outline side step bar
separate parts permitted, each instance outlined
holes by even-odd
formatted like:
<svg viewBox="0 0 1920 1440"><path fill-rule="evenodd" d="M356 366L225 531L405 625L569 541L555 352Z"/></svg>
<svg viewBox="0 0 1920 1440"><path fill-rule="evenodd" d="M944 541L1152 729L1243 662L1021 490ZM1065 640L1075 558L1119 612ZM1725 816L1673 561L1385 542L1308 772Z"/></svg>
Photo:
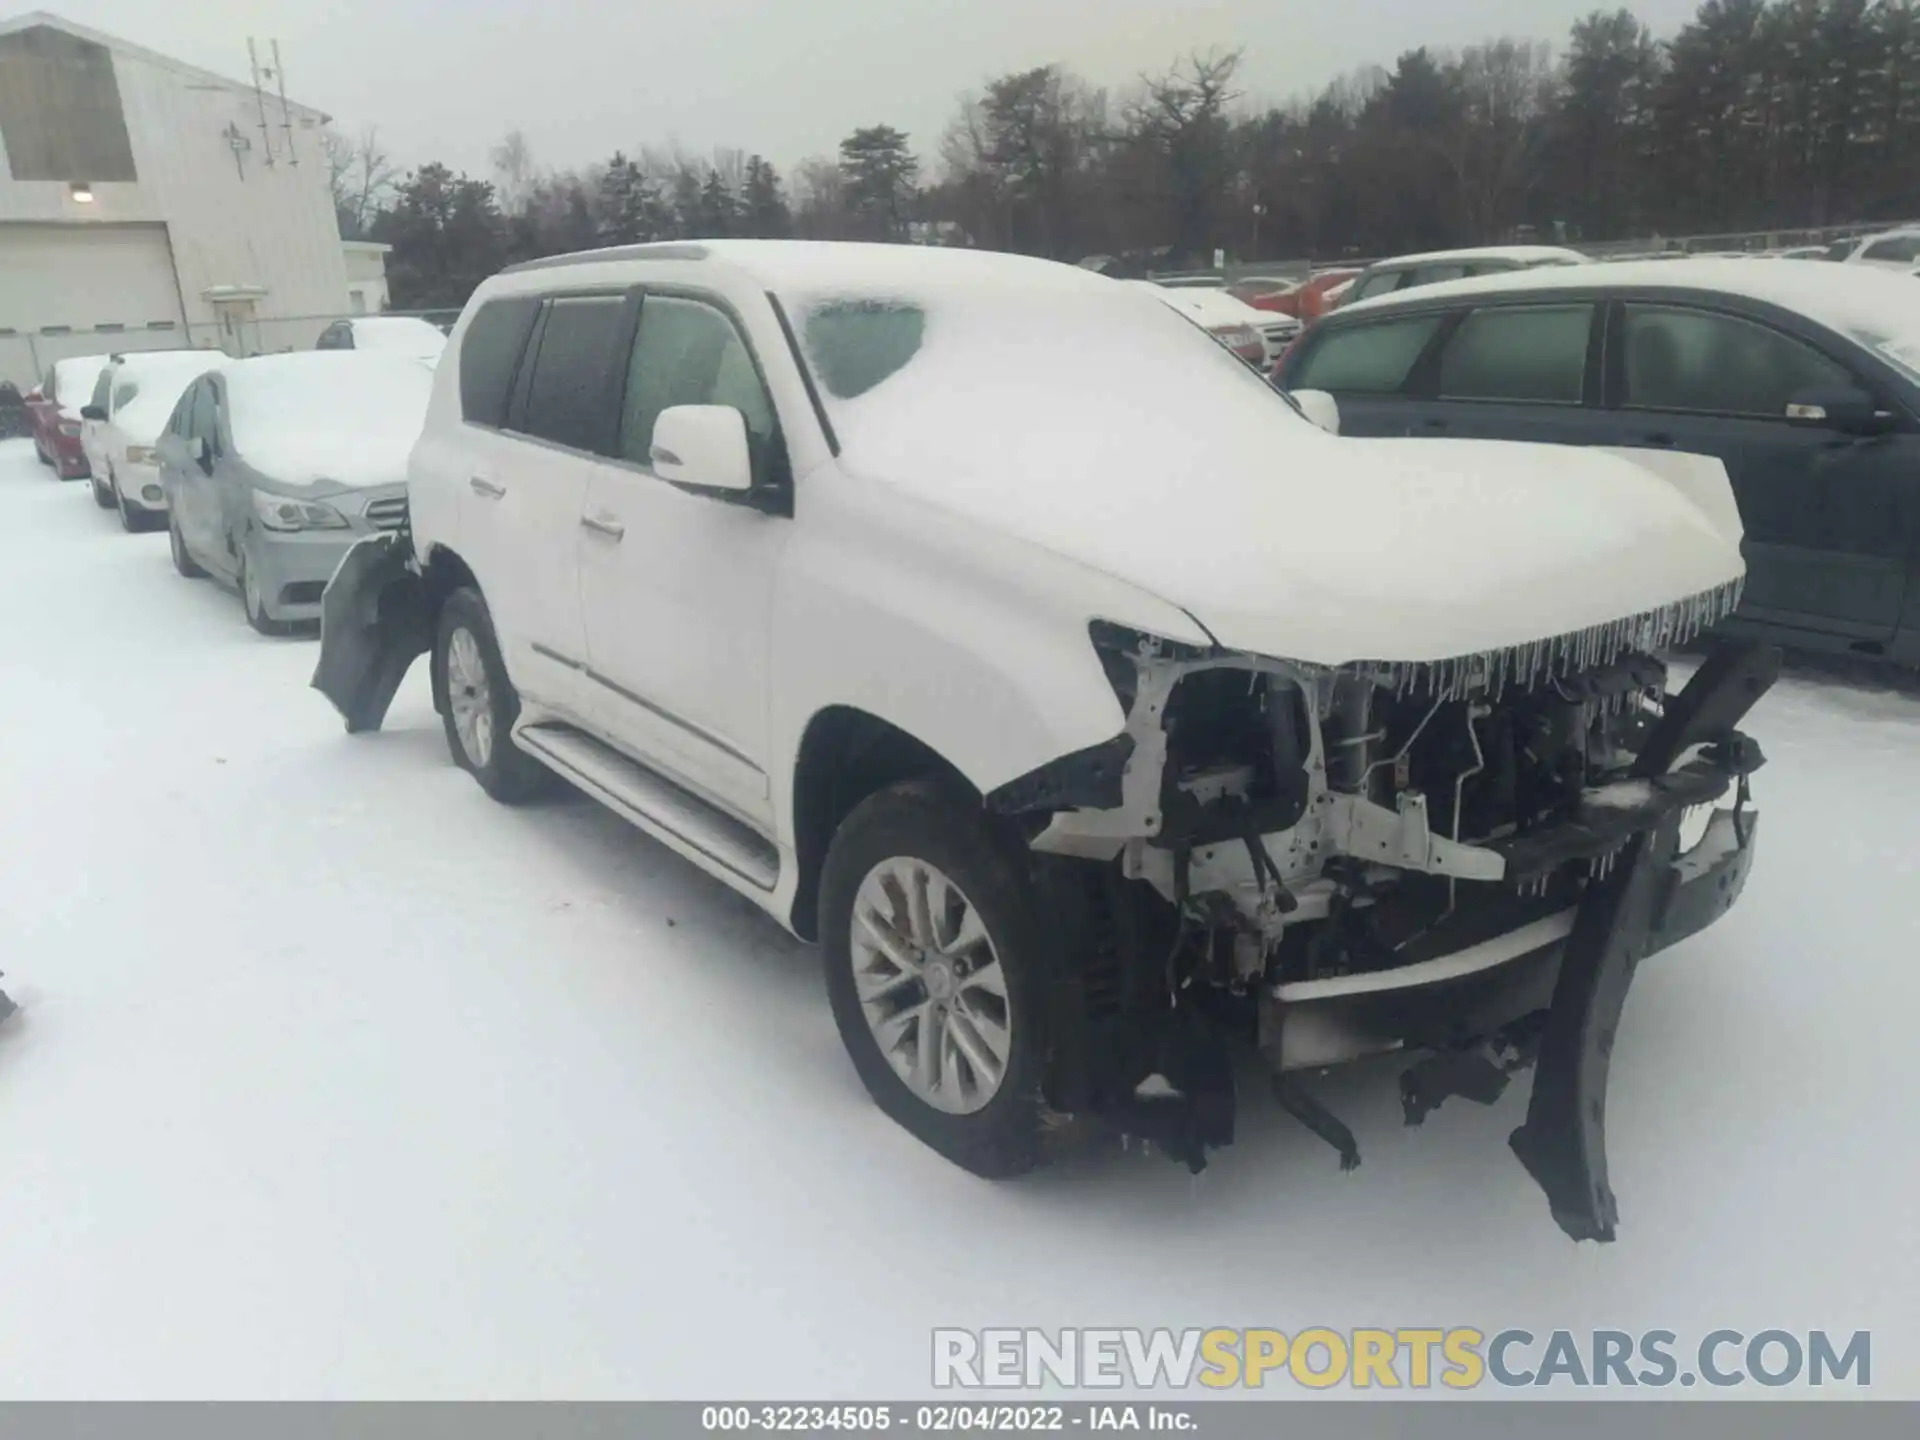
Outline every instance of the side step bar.
<svg viewBox="0 0 1920 1440"><path fill-rule="evenodd" d="M765 891L773 891L779 880L779 857L774 845L745 825L671 781L581 731L557 722L517 726L512 737L522 749L564 778L596 797L637 827L673 847L693 852L692 858L724 870Z"/></svg>

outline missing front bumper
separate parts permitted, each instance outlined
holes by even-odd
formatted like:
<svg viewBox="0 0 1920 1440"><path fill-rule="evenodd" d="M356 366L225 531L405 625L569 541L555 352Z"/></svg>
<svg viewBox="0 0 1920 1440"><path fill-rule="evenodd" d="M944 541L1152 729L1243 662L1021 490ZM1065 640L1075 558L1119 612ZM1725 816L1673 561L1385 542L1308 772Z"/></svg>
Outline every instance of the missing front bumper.
<svg viewBox="0 0 1920 1440"><path fill-rule="evenodd" d="M1705 752L1738 789L1734 807L1717 812L1700 842L1684 855L1676 853L1686 793L1652 786L1623 838L1619 813L1535 840L1542 864L1602 854L1615 856L1570 914L1546 918L1507 938L1508 953L1487 952L1433 981L1392 972L1323 987L1285 986L1262 1002L1261 1047L1282 1072L1402 1049L1428 1052L1403 1078L1403 1099L1410 1124L1453 1095L1489 1104L1503 1092L1507 1075L1531 1062L1538 1065L1525 1122L1510 1137L1513 1151L1547 1196L1555 1221L1573 1239L1613 1240L1618 1212L1606 1169L1605 1104L1611 1056L1628 989L1640 960L1699 931L1733 905L1749 876L1759 820L1746 805L1746 775L1761 762L1756 748L1734 729L1778 676L1778 651L1745 646L1716 653L1672 701L1641 753L1635 775L1652 782L1675 772L1690 752Z"/></svg>

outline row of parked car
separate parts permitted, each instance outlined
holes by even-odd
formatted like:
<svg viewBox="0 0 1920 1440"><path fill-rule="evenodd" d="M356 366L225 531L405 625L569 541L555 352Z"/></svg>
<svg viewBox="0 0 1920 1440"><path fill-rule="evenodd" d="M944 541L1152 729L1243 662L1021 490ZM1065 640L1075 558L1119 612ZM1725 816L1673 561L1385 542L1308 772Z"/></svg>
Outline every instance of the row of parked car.
<svg viewBox="0 0 1920 1440"><path fill-rule="evenodd" d="M1920 290L1906 264L1700 258L1553 265L1367 293L1323 318L1280 360L1274 382L1288 392L1331 395L1343 434L1359 436L1533 441L1710 456L1724 463L1742 521L1747 574L1740 608L1721 628L1800 648L1920 665Z"/></svg>
<svg viewBox="0 0 1920 1440"><path fill-rule="evenodd" d="M235 360L212 349L149 350L57 360L26 399L37 457L61 479L86 479L98 506L116 511L129 533L167 527L175 568L190 579L211 575L237 590L253 628L271 635L318 620L323 588L354 538L403 524L407 457L421 425L445 333L413 317L379 316L340 321L323 331L316 350Z"/></svg>

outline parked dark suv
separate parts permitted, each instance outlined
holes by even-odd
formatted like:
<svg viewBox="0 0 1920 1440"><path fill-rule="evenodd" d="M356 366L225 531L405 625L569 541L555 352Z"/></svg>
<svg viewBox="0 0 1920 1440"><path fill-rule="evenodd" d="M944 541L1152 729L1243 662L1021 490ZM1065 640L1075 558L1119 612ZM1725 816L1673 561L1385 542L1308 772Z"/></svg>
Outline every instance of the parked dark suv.
<svg viewBox="0 0 1920 1440"><path fill-rule="evenodd" d="M1276 380L1284 389L1328 391L1338 400L1342 433L1361 436L1445 436L1666 449L1710 455L1724 462L1742 515L1748 575L1741 606L1723 628L1811 649L1872 655L1920 666L1920 282L1902 273L1785 260L1602 264L1482 277L1353 305L1328 316L1283 360Z"/></svg>

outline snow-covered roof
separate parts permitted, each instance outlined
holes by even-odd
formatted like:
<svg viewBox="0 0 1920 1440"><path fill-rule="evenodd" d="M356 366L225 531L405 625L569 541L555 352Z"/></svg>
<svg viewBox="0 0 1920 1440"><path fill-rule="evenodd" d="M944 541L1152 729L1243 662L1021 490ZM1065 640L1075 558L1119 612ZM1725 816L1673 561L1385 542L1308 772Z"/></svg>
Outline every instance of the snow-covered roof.
<svg viewBox="0 0 1920 1440"><path fill-rule="evenodd" d="M1234 325L1257 325L1268 320L1268 314L1249 305L1227 290L1202 287L1166 287L1153 282L1138 282L1164 303L1210 328Z"/></svg>
<svg viewBox="0 0 1920 1440"><path fill-rule="evenodd" d="M351 320L355 348L365 351L381 351L434 361L444 352L448 337L431 323L414 316L368 316Z"/></svg>
<svg viewBox="0 0 1920 1440"><path fill-rule="evenodd" d="M140 61L169 70L188 79L251 95L251 85L192 65L45 11L31 11L8 19L0 19L0 36L36 28L49 28ZM332 117L319 110L289 100L288 110L319 123L326 123ZM279 103L277 89L271 101L276 108Z"/></svg>
<svg viewBox="0 0 1920 1440"><path fill-rule="evenodd" d="M54 398L64 413L70 412L70 418L77 418L79 408L88 403L101 371L110 363L111 356L104 354L60 358L53 365L55 393Z"/></svg>
<svg viewBox="0 0 1920 1440"><path fill-rule="evenodd" d="M1778 258L1731 259L1691 258L1677 261L1638 261L1593 263L1574 273L1557 268L1516 271L1434 284L1353 303L1340 311L1345 316L1442 301L1451 297L1569 289L1600 293L1619 290L1716 292L1778 306L1842 332L1920 340L1920 277L1878 267Z"/></svg>
<svg viewBox="0 0 1920 1440"><path fill-rule="evenodd" d="M114 374L115 394L129 380L137 387L137 394L123 407L113 411L112 426L132 443L151 444L166 425L180 396L196 378L227 361L223 352L211 349L127 352Z"/></svg>
<svg viewBox="0 0 1920 1440"><path fill-rule="evenodd" d="M299 352L258 357L227 364L221 370L235 450L248 465L269 479L292 485L335 484L356 487L404 482L408 456L421 430L433 382L432 369L406 354L340 350Z"/></svg>
<svg viewBox="0 0 1920 1440"><path fill-rule="evenodd" d="M1399 266L1457 261L1488 260L1503 260L1523 265L1562 263L1585 263L1589 258L1578 251L1563 247L1517 245L1469 248L1395 256L1374 263L1379 266Z"/></svg>

